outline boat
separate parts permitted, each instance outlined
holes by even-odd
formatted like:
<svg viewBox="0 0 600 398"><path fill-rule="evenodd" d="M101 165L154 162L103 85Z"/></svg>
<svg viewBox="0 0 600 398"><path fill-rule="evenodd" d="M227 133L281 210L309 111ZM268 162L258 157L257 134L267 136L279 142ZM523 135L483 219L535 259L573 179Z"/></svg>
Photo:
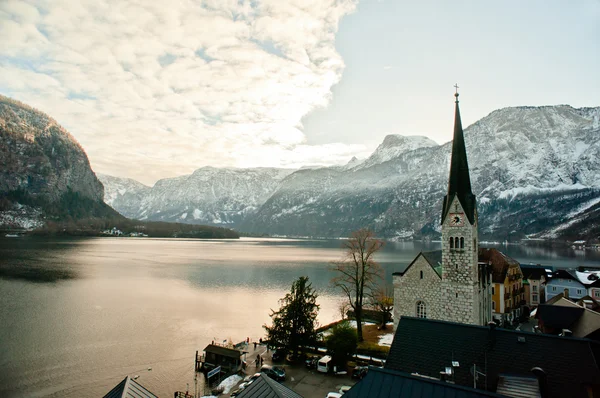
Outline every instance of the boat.
<svg viewBox="0 0 600 398"><path fill-rule="evenodd" d="M21 235L12 233L9 233L5 235L5 237L10 238L16 238L21 237Z"/></svg>

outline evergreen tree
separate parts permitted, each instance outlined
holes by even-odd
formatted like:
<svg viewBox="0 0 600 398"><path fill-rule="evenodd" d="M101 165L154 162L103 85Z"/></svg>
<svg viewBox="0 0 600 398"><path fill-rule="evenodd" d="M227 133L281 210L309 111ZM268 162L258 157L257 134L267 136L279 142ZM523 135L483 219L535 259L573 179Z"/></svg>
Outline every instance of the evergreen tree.
<svg viewBox="0 0 600 398"><path fill-rule="evenodd" d="M332 333L327 337L326 344L328 352L332 355L333 362L340 368L343 369L348 361L352 357L356 350L358 341L356 329L355 329L346 321L336 324L332 329Z"/></svg>
<svg viewBox="0 0 600 398"><path fill-rule="evenodd" d="M304 354L304 347L315 343L316 337L317 317L319 306L316 302L317 295L312 286L308 281L308 277L303 276L293 282L290 293L280 300L281 308L277 311L271 310L272 326L264 325L269 343L272 346L283 349L291 353L294 358L300 354Z"/></svg>

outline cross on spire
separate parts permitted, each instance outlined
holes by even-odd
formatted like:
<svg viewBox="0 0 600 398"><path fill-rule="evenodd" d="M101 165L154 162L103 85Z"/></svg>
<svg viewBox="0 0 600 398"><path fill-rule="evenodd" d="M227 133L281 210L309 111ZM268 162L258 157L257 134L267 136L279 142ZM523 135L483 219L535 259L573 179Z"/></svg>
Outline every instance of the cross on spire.
<svg viewBox="0 0 600 398"><path fill-rule="evenodd" d="M458 91L459 85L458 87L457 82L454 86L456 91L455 92L456 103L458 103L458 95L459 97Z"/></svg>

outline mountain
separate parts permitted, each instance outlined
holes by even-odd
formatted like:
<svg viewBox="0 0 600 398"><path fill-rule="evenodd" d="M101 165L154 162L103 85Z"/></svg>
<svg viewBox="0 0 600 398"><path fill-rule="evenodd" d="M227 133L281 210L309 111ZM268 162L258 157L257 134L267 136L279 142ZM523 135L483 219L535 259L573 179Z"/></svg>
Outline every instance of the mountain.
<svg viewBox="0 0 600 398"><path fill-rule="evenodd" d="M365 168L388 161L397 157L406 152L412 151L420 148L437 147L438 145L435 141L423 136L406 136L395 134L385 136L383 142L376 149L371 156L355 167Z"/></svg>
<svg viewBox="0 0 600 398"><path fill-rule="evenodd" d="M153 220L176 220L190 223L199 222L233 226L245 233L302 236L340 237L362 227L372 228L380 236L402 239L421 238L439 238L442 199L446 191L452 142L440 145L425 137L388 135L369 158L362 161L352 160L344 166L302 168L296 171L276 169L231 169L201 168L191 175L158 181L153 188L123 182L119 186L104 176L99 176L107 187L106 201L128 217ZM514 107L497 110L468 127L464 132L473 190L477 197L481 239L516 240L525 237L559 238L576 236L579 232L589 237L599 234L600 201L600 108L573 108L567 105L534 107Z"/></svg>
<svg viewBox="0 0 600 398"><path fill-rule="evenodd" d="M102 183L104 187L104 202L116 210L121 214L127 217L135 219L139 212L140 206L145 197L150 192L151 188L133 179L115 177L99 173L96 173L97 177Z"/></svg>
<svg viewBox="0 0 600 398"><path fill-rule="evenodd" d="M103 175L98 176L106 187L105 201L123 215L141 220L170 221L189 223L233 226L238 225L247 215L256 211L278 187L283 179L295 170L288 169L266 168L244 169L204 167L189 175L159 180L153 187L147 187L133 180L124 179Z"/></svg>
<svg viewBox="0 0 600 398"><path fill-rule="evenodd" d="M506 108L496 111L465 129L465 138L474 192L477 196L481 236L496 239L515 239L530 235L557 238L574 217L579 217L600 200L600 108L576 109L566 105L555 106ZM370 227L382 236L404 238L438 237L442 198L446 191L451 149L451 142L438 146L423 140L427 144L395 148L394 139L387 139L370 158L356 167L345 171L331 168L297 172L288 177L256 214L242 224L241 231L286 235L347 236L349 232L360 227Z"/></svg>
<svg viewBox="0 0 600 398"><path fill-rule="evenodd" d="M115 216L119 217L117 213L103 203L104 188L90 167L89 161L83 149L70 134L49 116L22 103L0 95L0 227L23 228L31 228L43 225L45 217L56 219Z"/></svg>

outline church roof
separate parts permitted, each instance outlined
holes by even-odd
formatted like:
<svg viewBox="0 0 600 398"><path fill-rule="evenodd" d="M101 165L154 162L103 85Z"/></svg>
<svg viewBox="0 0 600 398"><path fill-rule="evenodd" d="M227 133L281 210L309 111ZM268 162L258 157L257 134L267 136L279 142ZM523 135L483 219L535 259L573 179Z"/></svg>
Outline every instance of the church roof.
<svg viewBox="0 0 600 398"><path fill-rule="evenodd" d="M469 371L475 363L478 371L487 375L477 380L477 387L495 391L498 385L500 376L509 373L515 375L531 375L532 368L541 367L546 375L548 397L587 397L586 386L597 392L600 387L600 370L598 365L600 358L600 343L591 340L568 337L563 337L513 330L472 325L402 316L398 324L392 345L384 369L420 374L437 378L444 369L451 366L453 361L459 362L459 367L454 368L453 380L458 385L473 386L473 377Z"/></svg>
<svg viewBox="0 0 600 398"><path fill-rule="evenodd" d="M472 192L468 164L460 113L458 99L458 94L456 92L454 134L452 148L450 171L448 186L448 192L444 199L442 215L442 223L450 210L451 204L455 197L458 198L471 225L474 225L476 204L475 197Z"/></svg>
<svg viewBox="0 0 600 398"><path fill-rule="evenodd" d="M441 273L442 251L437 249L437 251L421 252L417 255L404 271L400 272L394 272L393 275L397 275L402 276L406 273L417 260L421 255L433 269L441 279Z"/></svg>

